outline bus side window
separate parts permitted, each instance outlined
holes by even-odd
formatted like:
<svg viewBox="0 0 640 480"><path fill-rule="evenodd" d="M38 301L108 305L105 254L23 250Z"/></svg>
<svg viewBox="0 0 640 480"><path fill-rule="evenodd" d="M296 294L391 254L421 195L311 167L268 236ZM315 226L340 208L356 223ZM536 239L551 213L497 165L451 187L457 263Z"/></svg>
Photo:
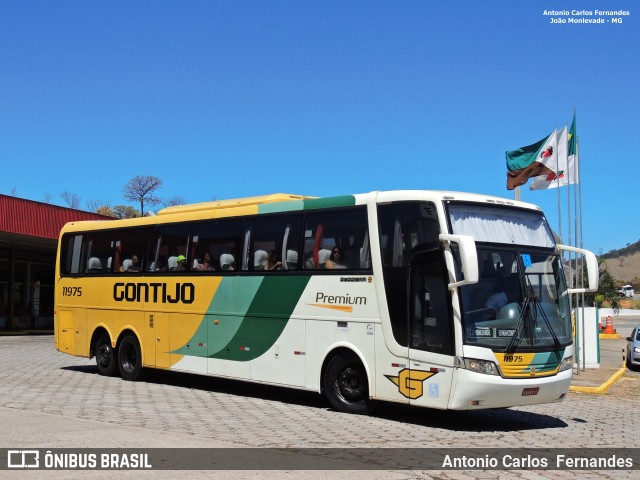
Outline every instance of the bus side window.
<svg viewBox="0 0 640 480"><path fill-rule="evenodd" d="M309 270L322 270L326 269L347 270L371 270L369 243L366 207L353 207L355 208L338 209L308 213L306 217L304 232L304 269Z"/></svg>
<svg viewBox="0 0 640 480"><path fill-rule="evenodd" d="M243 250L245 257L243 261L243 269L251 271L273 272L289 270L297 268L297 259L300 240L301 214L278 214L253 217L247 219L245 223L244 245Z"/></svg>
<svg viewBox="0 0 640 480"><path fill-rule="evenodd" d="M168 271L172 272L178 270L178 263L184 263L184 272L189 270L189 260L187 256L189 252L190 234L190 225L186 224L176 224L174 225L160 226L151 231L151 235L148 249L149 267L149 271L160 272Z"/></svg>
<svg viewBox="0 0 640 480"><path fill-rule="evenodd" d="M210 258L208 271L230 271L236 269L236 260L240 251L240 244L243 223L241 219L221 219L219 220L211 220L200 222L194 225L192 241L192 248L197 251L195 259L192 259L192 265L199 271L205 271L198 269L200 265Z"/></svg>
<svg viewBox="0 0 640 480"><path fill-rule="evenodd" d="M60 271L61 274L76 274L80 273L81 260L83 237L83 235L65 235L62 240Z"/></svg>

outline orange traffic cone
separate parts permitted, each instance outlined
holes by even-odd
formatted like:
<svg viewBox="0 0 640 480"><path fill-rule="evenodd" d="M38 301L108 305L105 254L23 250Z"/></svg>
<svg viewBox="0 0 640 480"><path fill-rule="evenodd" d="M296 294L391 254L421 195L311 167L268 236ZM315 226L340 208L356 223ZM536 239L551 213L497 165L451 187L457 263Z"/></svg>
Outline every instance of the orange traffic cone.
<svg viewBox="0 0 640 480"><path fill-rule="evenodd" d="M606 334L615 334L615 331L613 327L613 317L611 316L607 316L606 319L606 326L604 332Z"/></svg>

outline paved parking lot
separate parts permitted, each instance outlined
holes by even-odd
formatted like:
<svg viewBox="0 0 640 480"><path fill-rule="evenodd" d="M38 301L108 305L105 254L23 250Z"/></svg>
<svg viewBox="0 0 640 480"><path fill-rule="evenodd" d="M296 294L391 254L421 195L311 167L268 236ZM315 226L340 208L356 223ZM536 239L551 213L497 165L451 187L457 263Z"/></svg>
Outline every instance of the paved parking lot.
<svg viewBox="0 0 640 480"><path fill-rule="evenodd" d="M0 337L0 448L121 447L334 447L338 448L361 447L418 448L422 447L497 448L627 447L633 444L640 428L640 419L636 413L640 402L640 374L630 371L604 395L569 394L565 402L504 410L468 412L444 412L382 403L372 416L355 416L332 411L321 396L313 393L169 372L151 372L143 382L128 382L98 375L94 362L55 352L52 336ZM438 478L484 478L482 472L444 472ZM631 478L638 472L600 471L597 478ZM387 478L418 478L420 473L386 472ZM348 478L364 478L361 472L353 472ZM524 478L531 472L509 472ZM532 478L545 478L539 470ZM26 478L20 471L14 478ZM246 473L232 478L248 478Z"/></svg>

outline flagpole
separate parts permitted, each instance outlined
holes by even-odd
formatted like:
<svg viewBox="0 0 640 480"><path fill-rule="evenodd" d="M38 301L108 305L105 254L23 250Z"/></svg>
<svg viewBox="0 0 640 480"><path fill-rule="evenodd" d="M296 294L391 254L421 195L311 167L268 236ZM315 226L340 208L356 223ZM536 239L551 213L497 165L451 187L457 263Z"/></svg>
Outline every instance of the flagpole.
<svg viewBox="0 0 640 480"><path fill-rule="evenodd" d="M562 228L561 200L561 196L559 184L558 182L558 215L559 235L562 243L564 243L563 239ZM556 133L555 143L556 165L555 171L556 181L558 181L558 172L559 174L558 167L558 144L557 135ZM556 131L557 133L557 128Z"/></svg>
<svg viewBox="0 0 640 480"><path fill-rule="evenodd" d="M567 212L567 225L568 229L567 236L567 245L572 246L571 219L571 188L568 169L568 159L565 168L567 171L567 199L568 203ZM573 289L573 274L574 276L573 267L573 256L572 252L568 251L568 287ZM561 188L560 181L558 178L558 207L561 211L560 203L561 205ZM568 296L569 304L569 311L573 313L573 299L571 295ZM576 360L578 375L580 370L579 363L580 356L578 352L576 356ZM568 144L567 145L563 145L563 149L565 154L568 158ZM568 137L566 135L564 140L568 143ZM568 131L566 123L564 129ZM584 332L582 332L582 338L584 338ZM558 160L558 169L559 167L560 160ZM561 220L559 217L559 222L561 225ZM579 348L577 350L579 353Z"/></svg>
<svg viewBox="0 0 640 480"><path fill-rule="evenodd" d="M567 244L571 246L576 246L572 244L571 215L571 184L569 180L567 184L568 189L567 194L567 202L568 208L567 212L568 232L568 240ZM573 263L572 265L573 256L571 252L569 252L569 280L570 288L573 288L574 284L573 275ZM567 169L568 167L568 161L567 163ZM568 151L567 154L568 157Z"/></svg>
<svg viewBox="0 0 640 480"><path fill-rule="evenodd" d="M582 184L580 176L580 172L579 163L580 159L579 148L579 139L580 138L576 138L576 152L574 161L574 165L575 177L577 184L579 204L580 204L579 209L580 241L580 248L583 248L582 216L582 199L581 186ZM581 294L582 311L583 313L582 317L584 320L584 293ZM583 370L586 370L586 358L583 358ZM581 275L582 281L582 287L584 284L584 280L583 275ZM582 261L583 269L584 267L584 257ZM596 322L599 323L599 319L596 318ZM576 188L574 185L574 190ZM584 324L583 327L584 330Z"/></svg>

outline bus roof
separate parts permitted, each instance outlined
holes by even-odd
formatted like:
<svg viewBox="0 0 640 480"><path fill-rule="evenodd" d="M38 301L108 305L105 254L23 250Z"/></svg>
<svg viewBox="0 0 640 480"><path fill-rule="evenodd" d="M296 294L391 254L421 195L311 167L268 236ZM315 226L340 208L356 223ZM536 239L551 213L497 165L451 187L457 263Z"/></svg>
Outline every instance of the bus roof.
<svg viewBox="0 0 640 480"><path fill-rule="evenodd" d="M221 209L241 207L271 203L285 202L289 201L311 199L316 197L280 193L266 195L233 199L217 200L206 202L175 206L165 208L157 212L157 215L162 215L181 214Z"/></svg>
<svg viewBox="0 0 640 480"><path fill-rule="evenodd" d="M71 222L66 224L62 231L97 230L109 228L160 224L164 222L198 220L206 218L218 218L323 208L327 208L366 204L368 198L375 197L377 202L382 203L406 200L411 201L456 201L512 206L540 211L540 208L533 204L487 195L462 192L430 190L397 190L393 191L374 191L369 193L328 197L317 197L280 193L250 197L212 201L164 208L155 215L127 219Z"/></svg>

